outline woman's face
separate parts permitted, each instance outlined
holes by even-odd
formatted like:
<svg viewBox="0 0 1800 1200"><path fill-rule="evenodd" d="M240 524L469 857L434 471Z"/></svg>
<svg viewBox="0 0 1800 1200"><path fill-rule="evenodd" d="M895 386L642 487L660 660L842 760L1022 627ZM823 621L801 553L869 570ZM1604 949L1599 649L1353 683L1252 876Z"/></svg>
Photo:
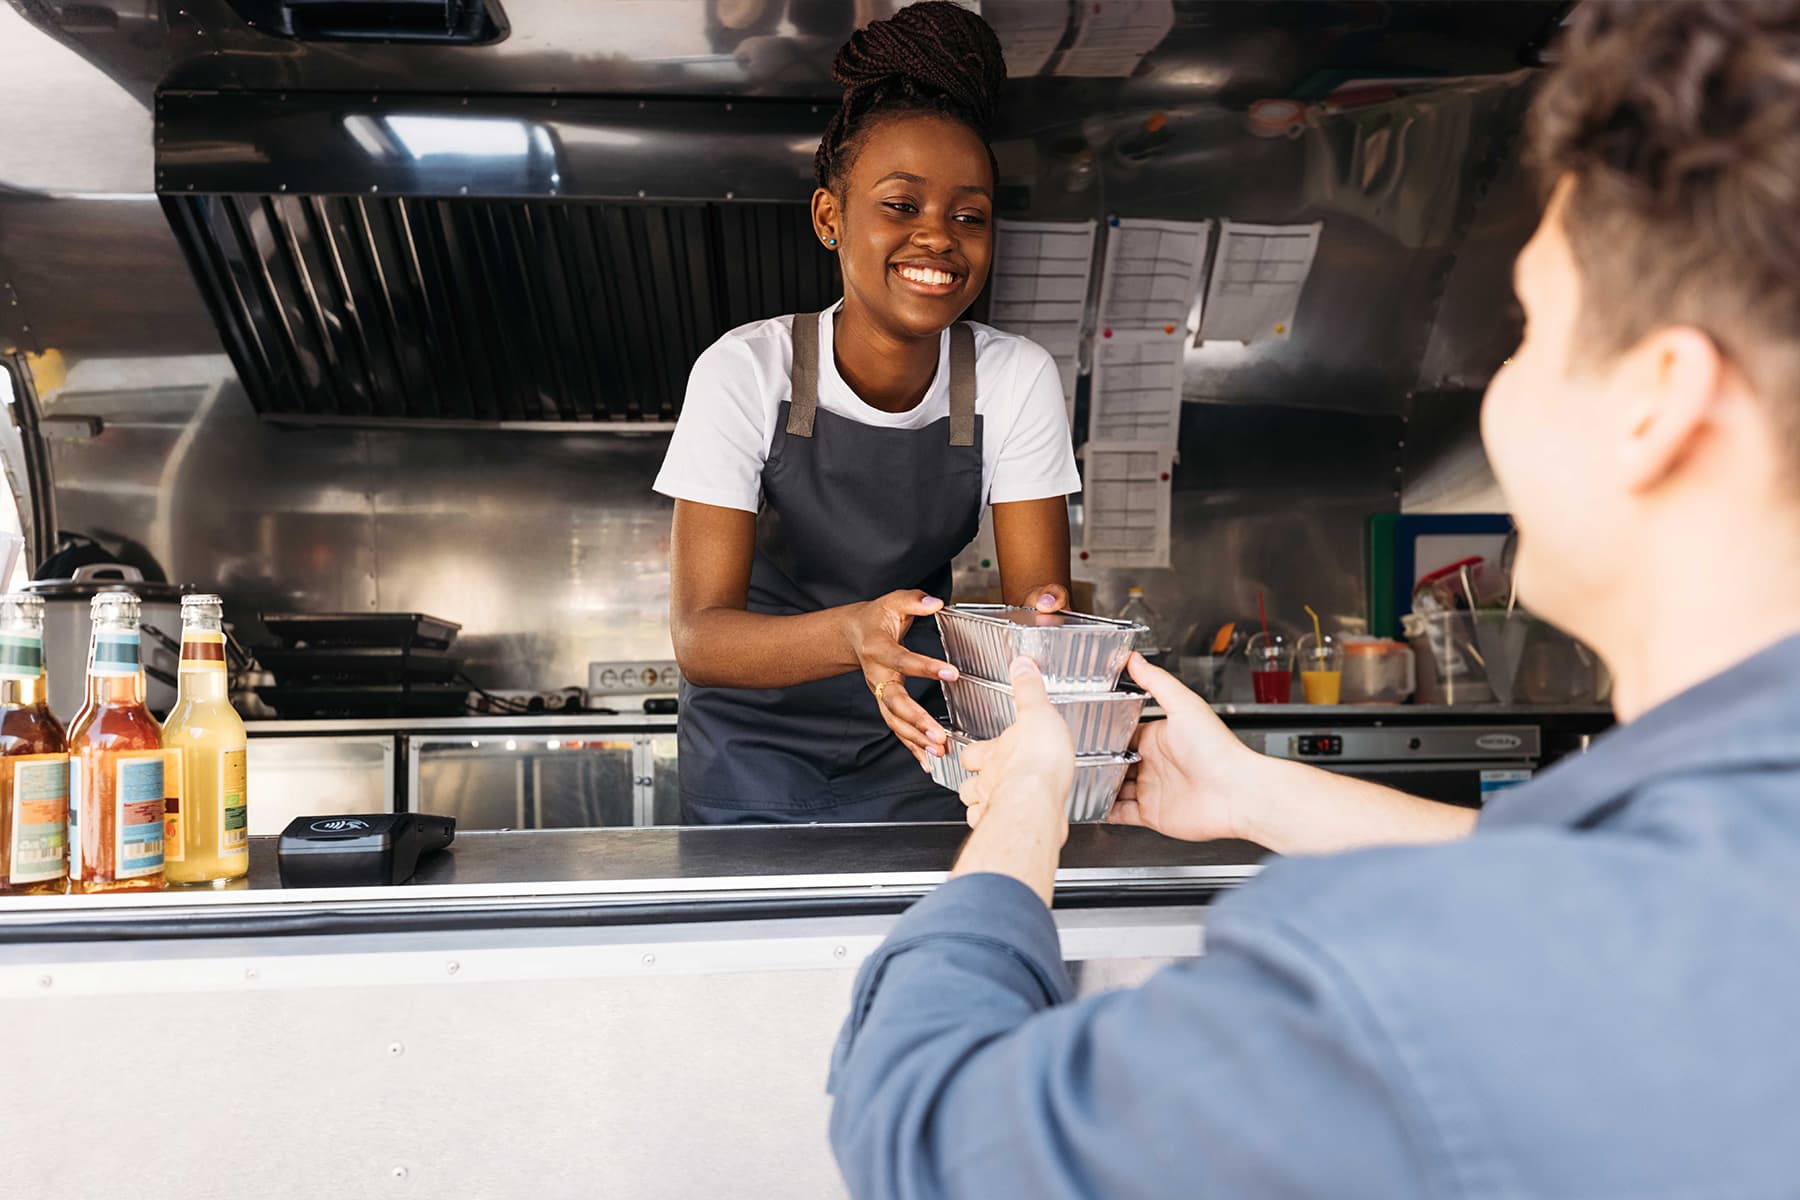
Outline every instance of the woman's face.
<svg viewBox="0 0 1800 1200"><path fill-rule="evenodd" d="M815 226L822 240L836 237L847 306L896 337L933 338L960 317L985 286L993 251L993 175L987 147L974 132L958 121L931 115L902 115L881 120L865 132L839 195L822 189L814 197Z"/></svg>

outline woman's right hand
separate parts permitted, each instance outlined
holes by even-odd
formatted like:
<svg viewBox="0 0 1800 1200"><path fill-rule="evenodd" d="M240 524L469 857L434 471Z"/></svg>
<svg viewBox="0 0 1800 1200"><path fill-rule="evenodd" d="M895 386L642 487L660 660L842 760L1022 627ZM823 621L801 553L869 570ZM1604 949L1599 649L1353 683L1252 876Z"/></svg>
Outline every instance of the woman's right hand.
<svg viewBox="0 0 1800 1200"><path fill-rule="evenodd" d="M958 678L957 670L947 662L920 655L907 648L902 640L916 618L936 614L944 602L917 589L892 592L849 609L845 626L846 642L855 656L888 727L902 741L924 769L929 769L929 756L943 756L949 738L943 727L908 694L903 681L909 677L949 681Z"/></svg>

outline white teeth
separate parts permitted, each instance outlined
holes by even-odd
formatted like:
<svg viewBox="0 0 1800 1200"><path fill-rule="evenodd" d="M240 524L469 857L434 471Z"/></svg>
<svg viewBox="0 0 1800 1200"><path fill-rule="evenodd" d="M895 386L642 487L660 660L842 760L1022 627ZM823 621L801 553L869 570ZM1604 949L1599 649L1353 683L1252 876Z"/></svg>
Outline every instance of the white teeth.
<svg viewBox="0 0 1800 1200"><path fill-rule="evenodd" d="M947 286L954 283L956 277L950 273L933 269L908 266L902 266L897 269L902 277L917 283L938 286Z"/></svg>

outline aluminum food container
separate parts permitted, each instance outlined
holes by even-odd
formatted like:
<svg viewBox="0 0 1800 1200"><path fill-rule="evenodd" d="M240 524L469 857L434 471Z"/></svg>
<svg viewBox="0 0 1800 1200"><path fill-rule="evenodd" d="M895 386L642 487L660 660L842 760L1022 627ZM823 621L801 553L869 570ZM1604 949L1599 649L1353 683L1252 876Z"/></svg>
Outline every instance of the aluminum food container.
<svg viewBox="0 0 1800 1200"><path fill-rule="evenodd" d="M1073 822L1101 821L1106 815L1123 782L1128 769L1140 760L1136 753L1077 755L1074 782L1066 803L1069 820ZM961 731L950 730L947 754L931 759L931 778L941 786L960 792L963 784L974 776L962 768L961 751L973 740Z"/></svg>
<svg viewBox="0 0 1800 1200"><path fill-rule="evenodd" d="M1051 701L1070 728L1078 755L1119 753L1128 750L1147 697L1140 693L1105 692L1051 695ZM1010 686L967 675L943 685L952 723L978 741L999 737L1017 718L1016 704Z"/></svg>
<svg viewBox="0 0 1800 1200"><path fill-rule="evenodd" d="M1113 692L1137 638L1148 629L1135 623L1073 613L1042 613L1034 609L996 605L952 605L935 614L949 660L960 672L997 683L1009 681L1011 660L1024 655L1038 664L1050 693Z"/></svg>

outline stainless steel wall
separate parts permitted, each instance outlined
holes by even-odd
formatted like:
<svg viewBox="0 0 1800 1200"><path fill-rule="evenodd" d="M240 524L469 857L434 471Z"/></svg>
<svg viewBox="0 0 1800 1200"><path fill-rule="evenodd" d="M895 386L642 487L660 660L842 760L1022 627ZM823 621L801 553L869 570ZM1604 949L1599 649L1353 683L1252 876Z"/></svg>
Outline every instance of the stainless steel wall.
<svg viewBox="0 0 1800 1200"><path fill-rule="evenodd" d="M1472 75L1423 92L1316 118L1291 138L1252 137L1243 113L1251 98L1291 93L1308 70L1401 70L1410 56L1436 70L1501 70L1507 55L1430 30L1383 50L1376 29L1357 52L1319 53L1307 30L1322 8L1182 4L1169 42L1130 80L1015 80L1001 152L1004 207L1040 219L1140 216L1324 222L1325 235L1290 338L1189 351L1174 504L1174 566L1156 571L1087 572L1107 610L1136 582L1181 630L1249 616L1263 590L1277 619L1299 625L1301 602L1345 618L1361 612L1362 525L1368 513L1401 507L1477 507L1495 502L1476 438L1474 395L1509 347L1507 267L1533 216L1514 144L1531 74ZM132 151L153 135L149 112L91 129L50 108L13 107L0 116L0 352L61 349L70 368L66 387L43 389L48 412L102 417L99 437L53 444L61 526L129 536L153 548L174 576L222 589L238 621L276 607L418 609L463 622L473 674L490 687L578 684L590 658L665 656L667 507L648 491L664 440L584 431L543 434L437 429L283 429L258 421L232 372L154 197L149 159ZM707 42L704 4L667 5L662 33L620 32L645 6L611 2L546 42L552 5L509 4L515 39L482 60L489 75L457 75L475 52L428 52L422 86L617 87L672 93L815 97L830 89L805 64L830 49L799 34L767 38L796 68L771 77L740 53L687 54ZM57 88L76 112L127 98L146 104L158 70L186 86L342 87L402 61L313 46L271 54L252 37L209 33L147 1L107 33L50 33L0 9L0 98L22 79ZM1525 6L1461 6L1510 22ZM989 575L965 560L958 584L979 587Z"/></svg>
<svg viewBox="0 0 1800 1200"><path fill-rule="evenodd" d="M68 385L45 400L48 417L98 416L104 428L94 439L51 441L61 525L68 529L131 537L148 547L174 579L219 589L227 598L229 615L257 637L256 613L281 610L422 611L462 623L470 673L486 687L582 686L590 659L667 658L667 541L670 506L649 491L667 435L556 434L430 429L281 428L258 420L221 354L163 359L86 359L71 366Z"/></svg>

